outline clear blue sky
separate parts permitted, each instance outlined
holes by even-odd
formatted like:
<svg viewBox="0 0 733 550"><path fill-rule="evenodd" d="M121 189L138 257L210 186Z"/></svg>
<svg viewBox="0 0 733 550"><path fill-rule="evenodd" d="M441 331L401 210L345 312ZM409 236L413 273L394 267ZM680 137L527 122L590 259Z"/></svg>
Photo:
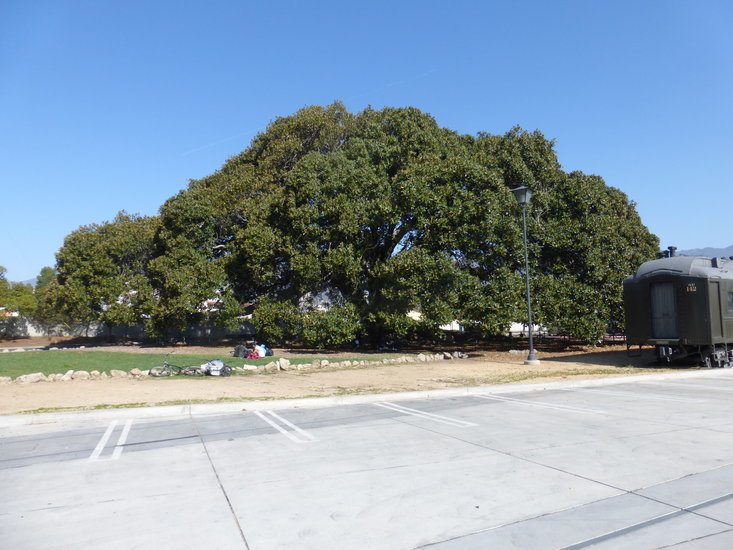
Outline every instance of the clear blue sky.
<svg viewBox="0 0 733 550"><path fill-rule="evenodd" d="M35 277L43 266L52 264L65 236L79 226L111 220L119 210L149 215L192 179L212 173L278 116L289 115L305 105L326 104L340 98L354 113L368 106L414 106L433 115L441 125L469 135L481 131L502 134L516 124L555 139L563 169L598 174L637 203L643 221L663 242L682 249L733 244L730 200L733 177L733 3L726 0L651 1L393 1L348 2L160 1L0 0L0 262L13 282Z"/></svg>

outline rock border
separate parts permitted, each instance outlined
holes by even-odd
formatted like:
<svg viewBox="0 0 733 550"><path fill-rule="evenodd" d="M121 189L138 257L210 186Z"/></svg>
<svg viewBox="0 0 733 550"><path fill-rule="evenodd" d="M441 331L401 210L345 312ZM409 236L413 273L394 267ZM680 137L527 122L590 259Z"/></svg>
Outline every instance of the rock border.
<svg viewBox="0 0 733 550"><path fill-rule="evenodd" d="M336 362L332 362L326 359L316 360L310 363L294 364L286 358L280 358L264 365L245 365L241 367L233 367L233 373L292 371L319 370L328 368L334 370L352 367L373 366L410 363L416 363L457 359L467 357L463 352L457 351L452 353L446 352L431 354L406 355L396 358L388 358L376 361L359 360L357 361L347 360ZM14 384L26 384L42 382L66 382L74 380L102 380L126 378L131 379L141 379L149 377L149 371L133 368L128 372L114 369L109 372L99 371L69 370L63 374L58 373L47 375L41 372L20 375L14 379L7 376L0 376L0 385Z"/></svg>

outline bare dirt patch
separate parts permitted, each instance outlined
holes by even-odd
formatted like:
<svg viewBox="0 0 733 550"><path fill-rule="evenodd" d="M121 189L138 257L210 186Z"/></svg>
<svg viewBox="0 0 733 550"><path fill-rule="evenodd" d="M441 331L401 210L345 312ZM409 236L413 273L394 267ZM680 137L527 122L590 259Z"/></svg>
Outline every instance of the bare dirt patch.
<svg viewBox="0 0 733 550"><path fill-rule="evenodd" d="M465 359L327 369L319 369L233 376L229 378L208 377L201 379L176 378L170 379L112 379L95 381L43 382L31 384L12 384L0 386L0 415L40 410L79 409L109 406L143 406L161 404L288 398L424 390L493 384L522 383L644 374L663 371L648 365L652 357L648 349L641 358L628 358L624 347L615 346L585 350L548 352L539 352L540 365L529 366L523 364L527 352L472 350ZM136 345L114 346L95 346L86 349L128 352L165 352L206 354L226 358L227 363L237 366L241 360L229 357L232 347L198 346L149 347ZM353 358L355 353L323 354L331 361ZM296 350L275 350L275 354L282 357L294 357L304 353ZM16 347L4 341L0 347Z"/></svg>

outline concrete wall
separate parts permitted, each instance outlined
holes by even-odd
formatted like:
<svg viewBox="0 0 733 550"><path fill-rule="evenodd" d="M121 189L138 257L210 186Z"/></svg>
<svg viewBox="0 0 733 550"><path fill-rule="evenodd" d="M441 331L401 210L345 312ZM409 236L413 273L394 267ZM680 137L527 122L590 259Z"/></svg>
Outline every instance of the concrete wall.
<svg viewBox="0 0 733 550"><path fill-rule="evenodd" d="M102 324L58 325L48 329L36 325L24 318L14 317L0 320L0 338L11 339L48 336L81 337L103 337L108 335L108 328ZM235 329L231 330L211 325L199 325L191 326L182 331L172 331L171 337L179 339L204 340L213 340L230 337L252 337L256 332L252 324L244 322ZM143 340L145 336L144 325L135 325L129 327L121 326L113 327L111 335L115 338L137 340Z"/></svg>

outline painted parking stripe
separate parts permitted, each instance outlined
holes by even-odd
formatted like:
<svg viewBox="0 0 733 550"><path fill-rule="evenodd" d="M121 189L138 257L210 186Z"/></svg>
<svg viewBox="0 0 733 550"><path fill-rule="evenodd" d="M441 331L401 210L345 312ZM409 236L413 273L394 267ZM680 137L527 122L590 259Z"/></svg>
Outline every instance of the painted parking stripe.
<svg viewBox="0 0 733 550"><path fill-rule="evenodd" d="M296 443L304 443L317 441L317 439L308 433L272 411L266 411L262 412L258 411L254 411L256 415L278 431ZM280 422L291 429L296 433L289 431L284 427L277 423ZM271 418L265 415L268 414ZM298 437L298 434L303 437Z"/></svg>
<svg viewBox="0 0 733 550"><path fill-rule="evenodd" d="M729 387L713 386L698 384L687 384L668 382L652 382L643 381L638 384L671 387L676 387L695 390L709 390L727 392L733 392L733 387Z"/></svg>
<svg viewBox="0 0 733 550"><path fill-rule="evenodd" d="M318 441L315 437L309 433L298 427L286 419L277 414L273 411L266 411L269 415L286 425L308 440L313 441Z"/></svg>
<svg viewBox="0 0 733 550"><path fill-rule="evenodd" d="M127 420L118 440L116 446L112 455L112 460L117 460L121 456L123 449L131 428L133 421L132 419Z"/></svg>
<svg viewBox="0 0 733 550"><path fill-rule="evenodd" d="M118 439L111 457L107 458L100 458L100 456L107 444L119 421L115 420L111 421L109 425L91 454L88 459L89 462L104 460L118 460L123 452L124 446L130 431L133 421L131 419L126 421Z"/></svg>
<svg viewBox="0 0 733 550"><path fill-rule="evenodd" d="M374 403L374 405L378 406L397 412L435 421L441 423L457 427L466 427L477 426L477 424L472 423L439 415L418 410L387 402L382 402L380 403Z"/></svg>
<svg viewBox="0 0 733 550"><path fill-rule="evenodd" d="M96 461L99 457L113 431L117 424L117 420L113 420L107 428L97 445L90 456L88 461Z"/></svg>
<svg viewBox="0 0 733 550"><path fill-rule="evenodd" d="M608 395L612 395L632 397L638 399L654 399L659 400L680 402L699 403L705 402L703 400L690 398L676 397L657 395L650 395L647 393L644 394L632 392L613 390L605 390L593 388L585 388L581 389L571 389L568 391L581 392L589 391L593 393L599 393Z"/></svg>
<svg viewBox="0 0 733 550"><path fill-rule="evenodd" d="M608 411L576 407L536 401L523 400L504 396L492 395L477 394L476 397L485 399L503 401L530 406L577 412L597 414L608 414Z"/></svg>

